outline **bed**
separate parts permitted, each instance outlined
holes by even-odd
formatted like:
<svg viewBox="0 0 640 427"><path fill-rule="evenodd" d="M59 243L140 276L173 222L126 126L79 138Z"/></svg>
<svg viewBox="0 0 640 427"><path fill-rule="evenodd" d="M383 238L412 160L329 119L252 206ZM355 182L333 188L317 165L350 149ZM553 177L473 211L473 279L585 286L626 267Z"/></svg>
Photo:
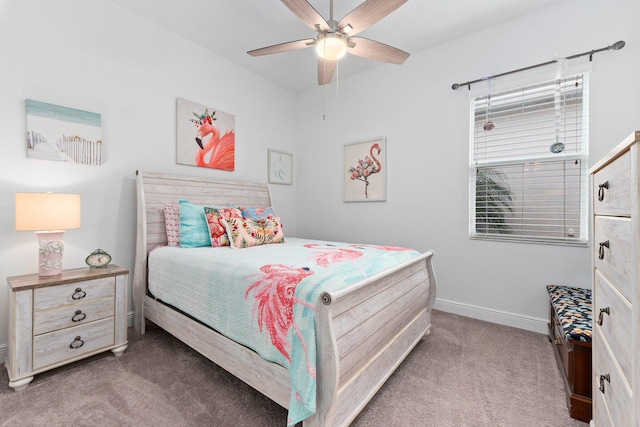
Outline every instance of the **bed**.
<svg viewBox="0 0 640 427"><path fill-rule="evenodd" d="M351 423L418 342L430 333L432 309L436 293L436 281L432 265L433 251L427 251L344 286L319 290L313 309L315 357L314 387L315 407L312 414L303 420L303 426L342 426ZM137 332L144 333L147 318L215 363L290 411L292 399L292 383L289 370L280 363L264 359L249 346L238 343L189 314L156 298L149 289L149 279L163 262L152 261L155 256L168 251L164 214L164 207L183 199L206 205L231 205L253 207L271 207L271 199L268 184L154 173L137 171L137 232L136 255L133 283L134 325ZM300 239L285 238L289 245L299 244L316 247ZM365 253L369 248L362 244L358 249ZM296 422L290 418L288 424Z"/></svg>

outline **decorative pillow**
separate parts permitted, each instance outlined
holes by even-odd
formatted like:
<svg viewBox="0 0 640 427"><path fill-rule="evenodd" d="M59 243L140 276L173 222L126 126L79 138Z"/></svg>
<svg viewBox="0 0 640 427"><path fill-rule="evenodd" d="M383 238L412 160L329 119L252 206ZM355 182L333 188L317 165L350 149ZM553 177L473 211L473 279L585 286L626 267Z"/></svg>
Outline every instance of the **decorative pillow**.
<svg viewBox="0 0 640 427"><path fill-rule="evenodd" d="M275 217L276 215L274 210L272 207L262 208L240 207L242 213L242 217L246 219L256 219L270 217Z"/></svg>
<svg viewBox="0 0 640 427"><path fill-rule="evenodd" d="M204 213L204 206L189 202L185 200L179 200L180 220L180 247L196 247L211 246L211 241L209 235L209 228Z"/></svg>
<svg viewBox="0 0 640 427"><path fill-rule="evenodd" d="M227 226L227 232L230 238L232 248L244 248L261 245L284 242L284 236L279 217L268 217L270 218L252 219L246 219L230 218L226 220Z"/></svg>
<svg viewBox="0 0 640 427"><path fill-rule="evenodd" d="M225 220L231 218L242 219L242 215L240 210L236 208L220 208L204 207L205 216L208 226L210 238L211 246L216 247L225 246L229 246L230 242L226 232L226 224Z"/></svg>
<svg viewBox="0 0 640 427"><path fill-rule="evenodd" d="M167 204L164 206L165 224L168 243L168 246L180 246L180 209L178 204Z"/></svg>

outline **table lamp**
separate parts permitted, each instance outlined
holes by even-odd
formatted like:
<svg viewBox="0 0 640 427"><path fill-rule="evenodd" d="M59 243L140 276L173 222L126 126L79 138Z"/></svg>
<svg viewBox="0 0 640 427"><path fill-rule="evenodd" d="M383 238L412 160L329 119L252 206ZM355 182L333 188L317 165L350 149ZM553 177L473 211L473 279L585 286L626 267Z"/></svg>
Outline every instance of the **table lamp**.
<svg viewBox="0 0 640 427"><path fill-rule="evenodd" d="M62 238L65 230L81 227L81 207L80 194L32 193L16 193L16 230L36 231L39 242L39 276L52 276L61 274L64 245Z"/></svg>

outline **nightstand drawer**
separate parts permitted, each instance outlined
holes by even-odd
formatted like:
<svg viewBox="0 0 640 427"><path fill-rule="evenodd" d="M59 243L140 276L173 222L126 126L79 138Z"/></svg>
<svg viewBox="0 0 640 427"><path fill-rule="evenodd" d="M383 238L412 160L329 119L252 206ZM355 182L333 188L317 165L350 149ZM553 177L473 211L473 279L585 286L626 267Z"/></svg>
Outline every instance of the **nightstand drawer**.
<svg viewBox="0 0 640 427"><path fill-rule="evenodd" d="M633 284L631 278L631 266L633 265L632 254L632 232L631 221L629 218L596 216L594 220L594 264L622 294L626 299L631 300Z"/></svg>
<svg viewBox="0 0 640 427"><path fill-rule="evenodd" d="M114 298L110 297L87 302L85 303L69 304L61 307L47 310L35 311L34 316L34 329L33 334L38 335L57 330L85 324L108 317L114 316Z"/></svg>
<svg viewBox="0 0 640 427"><path fill-rule="evenodd" d="M631 153L628 151L593 175L593 188L592 192L594 213L600 215L600 214L621 216L630 216L632 203L631 190L631 181L630 177L631 169Z"/></svg>
<svg viewBox="0 0 640 427"><path fill-rule="evenodd" d="M34 292L34 311L43 310L58 307L69 304L77 304L108 297L113 297L115 294L115 278L111 277L107 277L62 285L35 289Z"/></svg>
<svg viewBox="0 0 640 427"><path fill-rule="evenodd" d="M595 273L595 296L593 315L593 324L599 337L606 340L615 357L624 377L628 383L631 383L632 375L632 351L629 343L632 342L632 309L630 304L596 268Z"/></svg>
<svg viewBox="0 0 640 427"><path fill-rule="evenodd" d="M102 320L33 337L33 369L35 370L64 361L65 362L102 348L114 345L114 318L110 317Z"/></svg>

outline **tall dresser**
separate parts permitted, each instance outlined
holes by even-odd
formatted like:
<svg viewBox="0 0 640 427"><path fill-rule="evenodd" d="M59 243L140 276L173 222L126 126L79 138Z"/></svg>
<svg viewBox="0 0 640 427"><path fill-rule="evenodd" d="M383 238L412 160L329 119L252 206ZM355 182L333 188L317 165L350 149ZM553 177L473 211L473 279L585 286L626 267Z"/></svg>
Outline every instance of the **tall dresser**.
<svg viewBox="0 0 640 427"><path fill-rule="evenodd" d="M640 131L636 131L623 140L619 145L590 169L592 190L593 225L592 229L593 255L593 382L593 419L591 425L597 427L640 427L640 284L640 228L638 220L640 216Z"/></svg>

